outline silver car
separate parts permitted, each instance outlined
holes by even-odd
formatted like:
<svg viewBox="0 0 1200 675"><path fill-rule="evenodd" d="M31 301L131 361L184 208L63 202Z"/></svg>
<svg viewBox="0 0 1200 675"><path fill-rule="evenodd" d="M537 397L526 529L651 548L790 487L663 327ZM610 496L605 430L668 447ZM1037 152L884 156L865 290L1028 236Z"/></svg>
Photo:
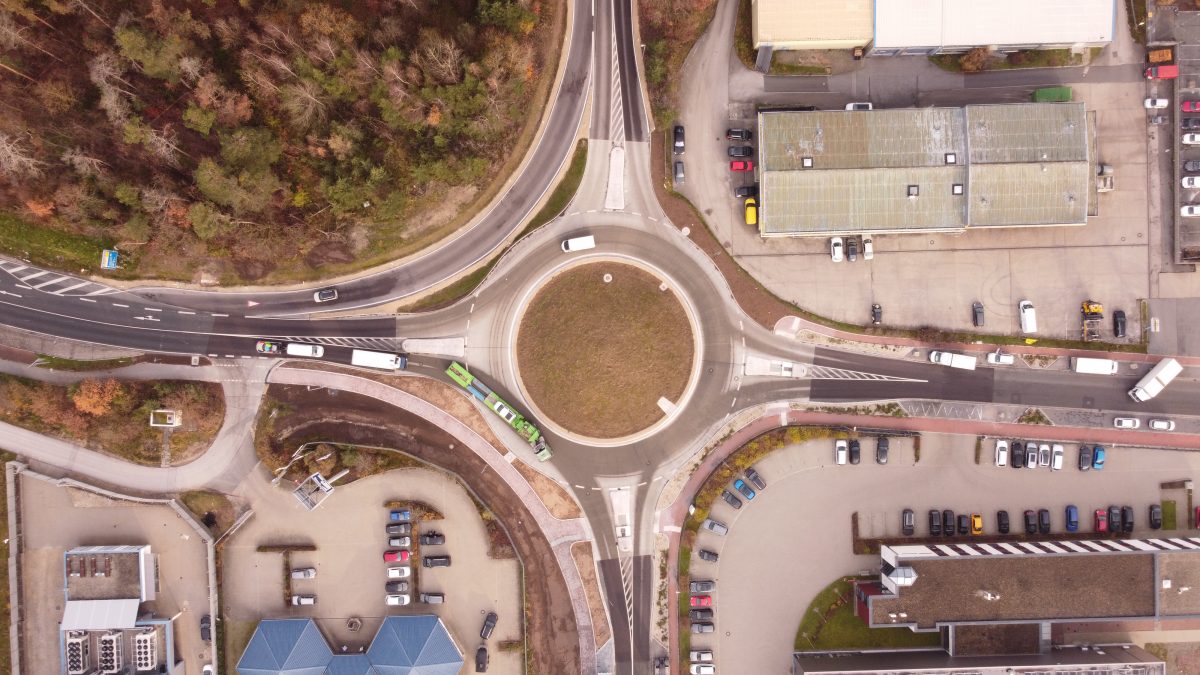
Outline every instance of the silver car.
<svg viewBox="0 0 1200 675"><path fill-rule="evenodd" d="M722 536L727 534L729 528L725 524L710 518L708 518L702 523L701 528Z"/></svg>

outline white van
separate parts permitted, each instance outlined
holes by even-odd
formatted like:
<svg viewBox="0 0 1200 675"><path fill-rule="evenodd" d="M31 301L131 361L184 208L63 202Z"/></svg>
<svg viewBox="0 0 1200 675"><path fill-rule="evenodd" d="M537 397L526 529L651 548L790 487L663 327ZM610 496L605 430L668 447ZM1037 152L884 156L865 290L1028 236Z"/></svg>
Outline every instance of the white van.
<svg viewBox="0 0 1200 675"><path fill-rule="evenodd" d="M561 247L564 252L572 252L595 248L595 241L594 236L589 235L587 236L579 237L568 239L562 242Z"/></svg>
<svg viewBox="0 0 1200 675"><path fill-rule="evenodd" d="M1029 334L1037 332L1036 312L1033 303L1027 300L1023 300L1019 302L1019 315L1021 332L1025 334Z"/></svg>
<svg viewBox="0 0 1200 675"><path fill-rule="evenodd" d="M318 358L323 357L324 351L322 346L318 345L295 343L288 343L285 349L287 356L294 356Z"/></svg>
<svg viewBox="0 0 1200 675"><path fill-rule="evenodd" d="M1072 370L1077 373L1104 375L1114 375L1118 373L1118 362L1110 359L1089 358L1081 357L1072 357L1070 360Z"/></svg>

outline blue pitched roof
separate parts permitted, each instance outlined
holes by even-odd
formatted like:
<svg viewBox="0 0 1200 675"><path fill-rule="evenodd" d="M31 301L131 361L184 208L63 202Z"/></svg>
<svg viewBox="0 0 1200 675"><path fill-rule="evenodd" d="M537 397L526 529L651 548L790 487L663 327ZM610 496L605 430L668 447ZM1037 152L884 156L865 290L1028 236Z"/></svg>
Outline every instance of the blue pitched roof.
<svg viewBox="0 0 1200 675"><path fill-rule="evenodd" d="M441 620L434 615L396 616L386 618L365 654L334 654L312 619L262 620L237 665L238 675L457 675L465 661Z"/></svg>

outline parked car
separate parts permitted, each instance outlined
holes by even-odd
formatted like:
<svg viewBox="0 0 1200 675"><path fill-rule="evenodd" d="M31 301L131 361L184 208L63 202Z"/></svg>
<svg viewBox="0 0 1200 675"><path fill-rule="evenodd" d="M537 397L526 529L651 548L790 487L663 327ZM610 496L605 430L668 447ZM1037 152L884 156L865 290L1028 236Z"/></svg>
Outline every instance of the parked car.
<svg viewBox="0 0 1200 675"><path fill-rule="evenodd" d="M1200 172L1200 160L1188 160L1183 162L1183 170L1191 172Z"/></svg>
<svg viewBox="0 0 1200 675"><path fill-rule="evenodd" d="M702 528L718 535L723 536L728 533L728 527L724 523L715 520L711 518L707 518L701 525Z"/></svg>
<svg viewBox="0 0 1200 675"><path fill-rule="evenodd" d="M713 661L713 652L710 650L691 650L689 653L689 660L693 662L709 662Z"/></svg>
<svg viewBox="0 0 1200 675"><path fill-rule="evenodd" d="M389 581L385 583L385 590L389 593L407 593L409 589L409 583L406 581Z"/></svg>
<svg viewBox="0 0 1200 675"><path fill-rule="evenodd" d="M1120 429L1138 429L1141 423L1139 419L1135 418L1121 417L1116 417L1114 420L1114 427Z"/></svg>
<svg viewBox="0 0 1200 675"><path fill-rule="evenodd" d="M953 536L956 531L956 521L954 512L948 509L942 511L942 530L944 536Z"/></svg>
<svg viewBox="0 0 1200 675"><path fill-rule="evenodd" d="M1104 509L1096 509L1094 513L1094 531L1097 533L1108 533L1108 526L1107 511Z"/></svg>
<svg viewBox="0 0 1200 675"><path fill-rule="evenodd" d="M1181 135L1180 140L1181 144L1186 145L1200 145L1200 133L1186 133Z"/></svg>
<svg viewBox="0 0 1200 675"><path fill-rule="evenodd" d="M1149 528L1156 530L1161 529L1163 524L1163 514L1161 504L1152 504L1149 508Z"/></svg>
<svg viewBox="0 0 1200 675"><path fill-rule="evenodd" d="M730 141L750 141L752 138L752 133L750 130L741 128L729 128L726 132L726 139Z"/></svg>
<svg viewBox="0 0 1200 675"><path fill-rule="evenodd" d="M1040 509L1038 512L1038 529L1041 534L1049 534L1051 530L1051 517L1049 509Z"/></svg>
<svg viewBox="0 0 1200 675"><path fill-rule="evenodd" d="M972 302L972 322L975 327L983 327L985 324L984 308L982 303L978 301Z"/></svg>
<svg viewBox="0 0 1200 675"><path fill-rule="evenodd" d="M1180 103L1181 111L1186 112L1200 112L1200 101L1189 100L1185 100Z"/></svg>
<svg viewBox="0 0 1200 675"><path fill-rule="evenodd" d="M685 138L684 127L681 125L675 125L673 131L673 155L683 155L685 152Z"/></svg>
<svg viewBox="0 0 1200 675"><path fill-rule="evenodd" d="M201 617L200 624L199 623L201 639L205 642L211 642L211 631L212 619L211 615L206 614Z"/></svg>
<svg viewBox="0 0 1200 675"><path fill-rule="evenodd" d="M1181 206L1180 211L1181 217L1195 217L1200 216L1200 204L1188 204Z"/></svg>
<svg viewBox="0 0 1200 675"><path fill-rule="evenodd" d="M412 517L411 510L407 509L398 509L389 511L389 520L392 522L410 522Z"/></svg>
<svg viewBox="0 0 1200 675"><path fill-rule="evenodd" d="M728 156L732 158L748 158L753 156L753 148L750 146L730 146L728 149Z"/></svg>
<svg viewBox="0 0 1200 675"><path fill-rule="evenodd" d="M1102 470L1104 467L1106 459L1106 450L1101 446L1097 445L1093 449L1092 469L1097 470Z"/></svg>
<svg viewBox="0 0 1200 675"><path fill-rule="evenodd" d="M1024 519L1025 531L1027 535L1031 535L1037 533L1037 516L1034 510L1024 510Z"/></svg>
<svg viewBox="0 0 1200 675"><path fill-rule="evenodd" d="M873 247L873 239L868 235L863 237L862 241L863 253L863 259L867 261L872 260L874 256Z"/></svg>
<svg viewBox="0 0 1200 675"><path fill-rule="evenodd" d="M406 562L409 560L410 554L408 550L389 550L384 552L383 556L384 562Z"/></svg>
<svg viewBox="0 0 1200 675"><path fill-rule="evenodd" d="M1025 461L1025 452L1024 445L1019 441L1013 441L1011 448L1011 464L1013 468L1023 468Z"/></svg>
<svg viewBox="0 0 1200 675"><path fill-rule="evenodd" d="M1050 467L1052 471L1057 471L1063 469L1064 459L1064 447L1060 444L1053 444L1052 449L1051 465Z"/></svg>
<svg viewBox="0 0 1200 675"><path fill-rule="evenodd" d="M957 533L960 535L965 535L969 534L971 528L970 525L970 517L966 514L960 514L957 518Z"/></svg>
<svg viewBox="0 0 1200 675"><path fill-rule="evenodd" d="M388 539L388 546L400 548L407 548L411 546L411 538L406 536L407 537L392 537Z"/></svg>
<svg viewBox="0 0 1200 675"><path fill-rule="evenodd" d="M1113 314L1113 329L1115 338L1126 338L1126 313L1122 310L1116 310ZM1200 177L1194 176L1183 178L1184 183L1184 187L1200 187ZM1198 184L1190 186L1185 183L1190 178L1194 179Z"/></svg>
<svg viewBox="0 0 1200 675"><path fill-rule="evenodd" d="M1066 528L1066 532L1076 532L1078 528L1079 518L1078 508L1074 505L1068 505L1065 510Z"/></svg>
<svg viewBox="0 0 1200 675"><path fill-rule="evenodd" d="M1117 533L1121 524L1122 518L1121 509L1115 505L1109 505L1107 512L1107 518L1110 532Z"/></svg>
<svg viewBox="0 0 1200 675"><path fill-rule="evenodd" d="M1092 467L1092 463L1093 459L1092 450L1088 445L1081 445L1079 449L1078 464L1079 471L1089 471Z"/></svg>
<svg viewBox="0 0 1200 675"><path fill-rule="evenodd" d="M743 480L739 478L734 481L733 486L738 492L748 500L752 500L756 495L755 491Z"/></svg>
<svg viewBox="0 0 1200 675"><path fill-rule="evenodd" d="M722 491L721 496L722 499L733 508L738 509L742 508L743 502L736 496L727 489Z"/></svg>
<svg viewBox="0 0 1200 675"><path fill-rule="evenodd" d="M450 556L422 556L422 566L426 568L441 567L447 567L451 566L451 560Z"/></svg>
<svg viewBox="0 0 1200 675"><path fill-rule="evenodd" d="M873 325L880 325L882 320L882 311L880 303L873 303L871 306L871 317Z"/></svg>
<svg viewBox="0 0 1200 675"><path fill-rule="evenodd" d="M747 225L758 225L758 208L756 199L752 198L746 198L744 205L744 220Z"/></svg>
<svg viewBox="0 0 1200 675"><path fill-rule="evenodd" d="M673 164L673 175L674 179L677 184L684 184L686 181L686 174L685 163L682 161L675 161Z"/></svg>
<svg viewBox="0 0 1200 675"><path fill-rule="evenodd" d="M389 594L385 596L385 605L390 606L404 606L410 604L410 596L406 594Z"/></svg>
<svg viewBox="0 0 1200 675"><path fill-rule="evenodd" d="M1026 442L1026 460L1025 467L1031 469L1036 469L1039 465L1039 451L1038 444L1034 442Z"/></svg>
<svg viewBox="0 0 1200 675"><path fill-rule="evenodd" d="M387 535L392 536L410 535L412 527L410 523L399 523L397 524L389 524L385 526L385 531Z"/></svg>
<svg viewBox="0 0 1200 675"><path fill-rule="evenodd" d="M997 523L999 534L1009 534L1010 530L1010 524L1009 515L1006 510L999 510L997 513Z"/></svg>
<svg viewBox="0 0 1200 675"><path fill-rule="evenodd" d="M445 595L442 593L422 593L419 597L419 601L424 604L444 604L445 600Z"/></svg>
<svg viewBox="0 0 1200 675"><path fill-rule="evenodd" d="M1169 106L1169 101L1164 98L1146 98L1144 101L1144 107L1147 109L1163 109Z"/></svg>
<svg viewBox="0 0 1200 675"><path fill-rule="evenodd" d="M489 654L486 646L479 646L475 655L475 673L483 673L487 672L489 661Z"/></svg>
<svg viewBox="0 0 1200 675"><path fill-rule="evenodd" d="M275 354L280 352L281 347L281 343L264 340L261 340L256 342L255 348L257 353L270 354Z"/></svg>
<svg viewBox="0 0 1200 675"><path fill-rule="evenodd" d="M435 531L430 531L420 535L419 540L421 545L441 545L445 544L446 538L442 533Z"/></svg>
<svg viewBox="0 0 1200 675"><path fill-rule="evenodd" d="M715 582L710 580L698 580L689 582L689 593L706 593L714 591L716 586Z"/></svg>
<svg viewBox="0 0 1200 675"><path fill-rule="evenodd" d="M1049 444L1044 443L1039 445L1039 466L1044 467L1050 466L1051 462L1051 449Z"/></svg>
<svg viewBox="0 0 1200 675"><path fill-rule="evenodd" d="M1200 130L1200 117L1189 117L1180 119L1180 125L1182 130Z"/></svg>
<svg viewBox="0 0 1200 675"><path fill-rule="evenodd" d="M753 467L748 467L744 473L747 479L760 491L765 490L766 486L765 480L761 476Z"/></svg>
<svg viewBox="0 0 1200 675"><path fill-rule="evenodd" d="M882 436L877 438L876 457L877 464L886 465L888 460L889 444L888 437Z"/></svg>
<svg viewBox="0 0 1200 675"><path fill-rule="evenodd" d="M711 607L712 603L712 597L709 595L695 595L690 597L690 608Z"/></svg>
<svg viewBox="0 0 1200 675"><path fill-rule="evenodd" d="M1148 425L1149 429L1159 431L1173 431L1176 427L1175 422L1171 420L1158 418L1153 418L1149 420Z"/></svg>
<svg viewBox="0 0 1200 675"><path fill-rule="evenodd" d="M734 160L729 163L730 170L734 172L749 172L754 170L754 165L752 161L746 160Z"/></svg>
<svg viewBox="0 0 1200 675"><path fill-rule="evenodd" d="M996 352L989 352L986 357L986 361L990 364L995 365L1011 365L1015 364L1015 356L1012 354L1005 353L998 349Z"/></svg>
<svg viewBox="0 0 1200 675"><path fill-rule="evenodd" d="M393 567L388 567L386 575L388 579L403 579L411 577L411 568L408 566L395 566Z"/></svg>
<svg viewBox="0 0 1200 675"><path fill-rule="evenodd" d="M910 536L914 534L915 530L915 519L913 510L907 508L902 511L901 522L901 531L906 536Z"/></svg>
<svg viewBox="0 0 1200 675"><path fill-rule="evenodd" d="M847 239L846 244L847 261L853 262L857 260L858 249L857 246L857 242L855 238L852 237Z"/></svg>
<svg viewBox="0 0 1200 675"><path fill-rule="evenodd" d="M856 439L849 440L849 460L852 465L856 465L860 463L861 456L860 449L860 442Z"/></svg>
<svg viewBox="0 0 1200 675"><path fill-rule="evenodd" d="M941 512L937 509L930 509L928 516L929 534L932 536L941 536Z"/></svg>
<svg viewBox="0 0 1200 675"><path fill-rule="evenodd" d="M852 102L845 105L845 110L850 111L869 111L873 109L873 104L870 102Z"/></svg>
<svg viewBox="0 0 1200 675"><path fill-rule="evenodd" d="M486 616L481 628L480 637L485 640L490 639L498 621L498 615L494 612L489 612Z"/></svg>
<svg viewBox="0 0 1200 675"><path fill-rule="evenodd" d="M307 567L305 568L296 568L291 570L291 579L295 580L312 579L316 577L317 571L314 567Z"/></svg>
<svg viewBox="0 0 1200 675"><path fill-rule="evenodd" d="M981 514L972 514L971 517L970 530L970 534L976 536L983 534L983 519Z"/></svg>
<svg viewBox="0 0 1200 675"><path fill-rule="evenodd" d="M718 562L719 556L716 552L706 549L701 549L697 552L700 559L708 562Z"/></svg>
<svg viewBox="0 0 1200 675"><path fill-rule="evenodd" d="M339 297L336 288L328 287L319 290L314 293L314 301L318 303L333 301Z"/></svg>
<svg viewBox="0 0 1200 675"><path fill-rule="evenodd" d="M1008 459L1009 443L1005 440L996 440L994 456L996 467L1002 467L1007 466Z"/></svg>
<svg viewBox="0 0 1200 675"><path fill-rule="evenodd" d="M316 601L316 595L293 595L290 603L294 606L298 606L315 605Z"/></svg>
<svg viewBox="0 0 1200 675"><path fill-rule="evenodd" d="M709 608L703 608L701 609L695 609L689 610L688 615L690 620L711 620L714 615L714 611Z"/></svg>
<svg viewBox="0 0 1200 675"><path fill-rule="evenodd" d="M713 624L708 622L693 622L691 625L691 632L694 634L699 634L712 633L715 629Z"/></svg>
<svg viewBox="0 0 1200 675"><path fill-rule="evenodd" d="M716 675L716 670L714 665L710 664L691 664L689 670L689 675Z"/></svg>
<svg viewBox="0 0 1200 675"><path fill-rule="evenodd" d="M848 455L848 443L843 439L837 439L835 442L835 463L838 465L844 465L847 463Z"/></svg>
<svg viewBox="0 0 1200 675"><path fill-rule="evenodd" d="M1122 531L1126 534L1132 533L1134 528L1134 511L1132 506L1122 506L1121 511Z"/></svg>
<svg viewBox="0 0 1200 675"><path fill-rule="evenodd" d="M837 263L842 261L844 252L843 243L843 238L835 236L831 238L830 243L831 258L833 262Z"/></svg>
<svg viewBox="0 0 1200 675"><path fill-rule="evenodd" d="M755 185L741 186L736 187L734 191L735 197L742 198L758 198L759 187L756 183Z"/></svg>

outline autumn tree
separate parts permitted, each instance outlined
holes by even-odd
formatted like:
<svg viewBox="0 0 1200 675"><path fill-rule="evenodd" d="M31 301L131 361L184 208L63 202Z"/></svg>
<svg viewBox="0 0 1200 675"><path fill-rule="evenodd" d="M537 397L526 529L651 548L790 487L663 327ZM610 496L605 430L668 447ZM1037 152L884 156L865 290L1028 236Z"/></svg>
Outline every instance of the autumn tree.
<svg viewBox="0 0 1200 675"><path fill-rule="evenodd" d="M962 55L959 60L959 64L963 72L977 72L987 68L991 59L991 53L985 48L979 47L971 50Z"/></svg>
<svg viewBox="0 0 1200 675"><path fill-rule="evenodd" d="M120 400L127 396L124 387L118 380L110 379L103 380L86 379L79 383L71 395L72 401L78 410L92 416L102 416L109 413Z"/></svg>

